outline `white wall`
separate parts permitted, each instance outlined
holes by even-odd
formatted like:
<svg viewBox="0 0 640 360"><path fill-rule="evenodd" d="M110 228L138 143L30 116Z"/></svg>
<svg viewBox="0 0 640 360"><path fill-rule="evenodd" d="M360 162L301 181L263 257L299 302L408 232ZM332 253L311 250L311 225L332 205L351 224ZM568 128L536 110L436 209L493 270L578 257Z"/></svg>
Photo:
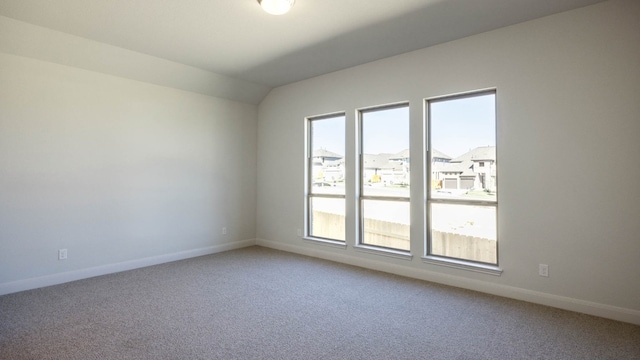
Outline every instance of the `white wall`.
<svg viewBox="0 0 640 360"><path fill-rule="evenodd" d="M0 294L94 275L227 249L255 242L255 200L257 107L203 95L18 56L0 53ZM68 260L57 260L57 249L68 248ZM228 227L228 234L221 235L222 226Z"/></svg>
<svg viewBox="0 0 640 360"><path fill-rule="evenodd" d="M260 105L258 131L257 239L259 244L325 258L608 317L640 324L640 185L640 140L640 2L614 0L405 54L274 89ZM412 261L397 259L356 251L355 245L355 149L352 140L347 147L347 176L352 185L348 192L348 247L344 249L309 243L296 236L296 230L303 227L304 117L338 111L347 112L347 139L354 139L356 108L408 100L411 106L412 196ZM420 166L423 155L423 98L494 87L498 92L499 229L499 263L504 272L499 277L423 263L423 189L415 184L424 183ZM549 278L538 277L538 263L549 264Z"/></svg>
<svg viewBox="0 0 640 360"><path fill-rule="evenodd" d="M0 15L0 52L22 56L136 80L245 103L258 104L270 89L269 87L214 73L193 67L118 47L38 26L6 17Z"/></svg>

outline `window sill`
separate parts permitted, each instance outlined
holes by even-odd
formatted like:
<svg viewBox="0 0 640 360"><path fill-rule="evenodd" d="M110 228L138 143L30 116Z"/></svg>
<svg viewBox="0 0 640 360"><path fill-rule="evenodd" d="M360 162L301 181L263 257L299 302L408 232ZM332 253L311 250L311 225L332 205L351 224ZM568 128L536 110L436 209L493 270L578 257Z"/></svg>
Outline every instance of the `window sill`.
<svg viewBox="0 0 640 360"><path fill-rule="evenodd" d="M477 272L487 274L495 276L501 276L503 270L497 266L476 263L459 260L440 257L434 256L424 256L421 260L425 263L448 267L465 270Z"/></svg>
<svg viewBox="0 0 640 360"><path fill-rule="evenodd" d="M364 245L357 245L353 248L358 251L384 256L396 258L404 260L412 260L413 256L408 252L397 250L376 247L372 246Z"/></svg>
<svg viewBox="0 0 640 360"><path fill-rule="evenodd" d="M310 237L303 237L303 241L304 240L311 243L327 246L338 248L346 249L347 246L345 242L334 240Z"/></svg>

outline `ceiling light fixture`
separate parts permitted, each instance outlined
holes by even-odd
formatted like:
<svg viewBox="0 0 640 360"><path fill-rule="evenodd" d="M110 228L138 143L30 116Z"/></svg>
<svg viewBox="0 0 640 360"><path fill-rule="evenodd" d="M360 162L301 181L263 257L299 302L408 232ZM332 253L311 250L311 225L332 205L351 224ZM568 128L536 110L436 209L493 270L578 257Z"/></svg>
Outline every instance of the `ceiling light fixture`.
<svg viewBox="0 0 640 360"><path fill-rule="evenodd" d="M295 0L257 0L265 12L274 15L281 15L286 13L293 7Z"/></svg>

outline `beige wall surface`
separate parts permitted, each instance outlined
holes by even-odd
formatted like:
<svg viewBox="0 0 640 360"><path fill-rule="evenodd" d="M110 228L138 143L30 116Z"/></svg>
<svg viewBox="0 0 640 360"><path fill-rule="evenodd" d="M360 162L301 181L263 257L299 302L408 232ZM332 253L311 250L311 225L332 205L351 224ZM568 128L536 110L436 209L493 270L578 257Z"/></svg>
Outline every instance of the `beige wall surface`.
<svg viewBox="0 0 640 360"><path fill-rule="evenodd" d="M27 288L32 285L9 286L20 281L129 262L171 254L207 249L224 244L255 238L255 198L257 107L207 96L23 57L0 53L0 287L6 292ZM68 260L57 260L57 251L64 248L68 250ZM43 285L67 278L61 276L58 280L33 283ZM228 227L227 235L222 234L221 227Z"/></svg>
<svg viewBox="0 0 640 360"><path fill-rule="evenodd" d="M639 155L640 149L640 2L623 0L606 2L389 58L274 89L259 106L258 142L257 235L259 244L533 301L640 323L640 221ZM500 277L424 263L424 190L416 184L424 184L422 163L424 146L423 99L487 88L497 88L499 200L498 230ZM412 259L407 261L355 250L356 218L355 202L356 134L356 112L358 108L409 100L411 109ZM346 174L347 178L347 248L335 248L302 240L295 232L303 227L304 201L304 117L345 110L347 118ZM549 278L538 275L538 263L549 264Z"/></svg>

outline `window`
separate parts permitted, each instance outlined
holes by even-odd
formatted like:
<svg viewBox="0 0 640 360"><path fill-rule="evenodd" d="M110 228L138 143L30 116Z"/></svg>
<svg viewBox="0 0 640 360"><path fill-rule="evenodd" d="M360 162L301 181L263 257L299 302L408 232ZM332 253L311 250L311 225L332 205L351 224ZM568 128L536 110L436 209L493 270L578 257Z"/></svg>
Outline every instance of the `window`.
<svg viewBox="0 0 640 360"><path fill-rule="evenodd" d="M428 177L427 198L427 255L432 256L493 265L498 265L497 228L497 167L496 144L496 91L483 92L436 99L427 101L428 156L425 157Z"/></svg>
<svg viewBox="0 0 640 360"><path fill-rule="evenodd" d="M337 241L345 242L345 168L344 163L345 141L345 114L340 114L307 119L307 132L308 140L307 144L306 205L306 237L322 240Z"/></svg>
<svg viewBox="0 0 640 360"><path fill-rule="evenodd" d="M410 169L409 142L409 108L407 104L379 108L361 110L359 114L360 158L359 184L360 188L359 196L360 232L359 245L365 245L408 252L410 248L410 224L409 201Z"/></svg>

